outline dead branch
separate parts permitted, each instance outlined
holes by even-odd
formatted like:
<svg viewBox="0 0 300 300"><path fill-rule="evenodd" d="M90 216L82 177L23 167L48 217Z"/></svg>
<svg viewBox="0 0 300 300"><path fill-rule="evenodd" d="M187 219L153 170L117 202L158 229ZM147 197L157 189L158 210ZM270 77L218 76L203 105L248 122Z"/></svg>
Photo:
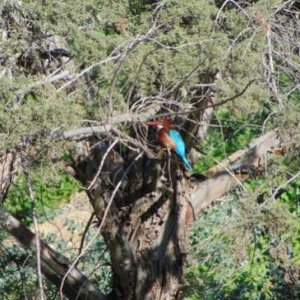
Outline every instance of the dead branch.
<svg viewBox="0 0 300 300"><path fill-rule="evenodd" d="M298 172L287 181L278 187L277 188L272 195L272 199L276 200L275 199L275 198L279 191L284 188L290 183L296 179L300 176L300 171Z"/></svg>
<svg viewBox="0 0 300 300"><path fill-rule="evenodd" d="M120 188L122 183L125 179L131 169L134 165L136 161L140 159L144 153L140 152L131 163L116 186L109 200L100 224L95 235L93 237L78 256L76 258L65 273L65 274L61 282L60 289L60 295L62 296L63 294L65 282L66 282L69 275L70 275L80 259L86 252L91 245L99 234L100 234L103 227L105 223L107 216L117 193ZM78 297L75 299L79 299Z"/></svg>
<svg viewBox="0 0 300 300"><path fill-rule="evenodd" d="M235 164L235 170L237 169L238 165L241 165L238 162L242 160L241 158L243 157L247 157L247 155L251 151L257 147L261 147L265 145L265 143L269 140L273 140L276 135L276 131L272 131L260 136L249 143L246 147L235 152L229 156L220 163L217 165L212 167L203 173L204 176L210 177L214 176L223 171L224 171L224 168L231 168L231 170ZM271 147L273 146L272 144Z"/></svg>
<svg viewBox="0 0 300 300"><path fill-rule="evenodd" d="M137 112L133 112L109 118L110 119L99 123L99 126L92 126L79 128L67 131L60 133L54 133L48 136L51 139L65 139L63 140L72 139L81 139L99 135L106 135L113 129L113 125L130 123L145 122L149 119L153 118L157 113L159 111L160 107L159 103L152 103L154 104L147 107L142 111Z"/></svg>
<svg viewBox="0 0 300 300"><path fill-rule="evenodd" d="M45 295L43 285L42 275L41 264L41 252L40 235L38 227L37 212L36 213L35 195L33 189L32 182L27 168L28 166L28 162L25 157L21 159L21 160L23 171L27 184L27 186L32 206L32 217L34 225L36 250L37 270L38 280L40 292L40 299L43 300L45 299Z"/></svg>
<svg viewBox="0 0 300 300"><path fill-rule="evenodd" d="M95 300L107 300L106 296L92 283L82 274L75 268L71 269L65 281L63 291L64 295L70 299L77 299L82 300L86 299ZM52 249L44 242L40 239L41 255L41 265L43 274L58 287L60 286L62 279L69 268L70 264L67 258ZM0 226L4 228L9 234L16 238L21 245L27 249L30 249L34 252L36 252L35 236L30 230L11 215L3 211L0 211Z"/></svg>
<svg viewBox="0 0 300 300"><path fill-rule="evenodd" d="M273 48L272 43L272 39L271 35L272 33L271 29L271 25L267 20L266 22L266 35L268 52L269 68L270 86L273 95L279 104L282 109L283 107L283 102L279 94L278 89L276 82L275 75L275 69L273 59L273 54L272 50Z"/></svg>
<svg viewBox="0 0 300 300"><path fill-rule="evenodd" d="M237 180L242 181L250 177L250 172L242 172L251 169L256 169L265 165L262 163L266 158L267 154L272 151L272 149L280 145L280 140L276 131L272 131L257 139L252 142L243 150L239 150L228 158L217 167L212 168L207 171L207 175L215 174L213 175L215 176L200 183L190 197L190 201L193 211L193 215L197 217L203 209L207 208L214 201L221 197L228 192L235 186L237 185ZM232 172L234 172L235 176L233 176L225 170L225 166ZM232 159L236 160L230 164L229 163Z"/></svg>
<svg viewBox="0 0 300 300"><path fill-rule="evenodd" d="M108 57L99 62L93 64L82 71L77 75L70 81L66 83L57 90L59 92L63 90L68 86L76 81L84 75L96 67L107 64L108 63L114 61L122 61L127 54L131 51L139 44L143 42L148 40L150 38L155 36L161 32L161 31L164 27L164 25L156 25L158 26L153 25L145 35L139 35L139 34L132 39L129 40L123 44L115 48Z"/></svg>

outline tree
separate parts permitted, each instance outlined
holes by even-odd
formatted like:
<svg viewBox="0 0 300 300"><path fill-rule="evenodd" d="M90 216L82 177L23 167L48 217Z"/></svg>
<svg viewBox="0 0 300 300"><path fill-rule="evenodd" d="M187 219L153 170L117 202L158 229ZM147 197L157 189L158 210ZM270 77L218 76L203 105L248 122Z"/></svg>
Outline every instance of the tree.
<svg viewBox="0 0 300 300"><path fill-rule="evenodd" d="M79 1L61 3L56 6L24 1L23 6L15 1L4 1L1 12L3 39L2 72L5 76L0 91L2 99L1 104L2 162L1 199L4 203L11 182L18 173L24 173L32 202L36 243L31 243L34 236L11 216L2 211L2 225L26 247L36 248L38 270L60 287L60 292L72 299L76 295L81 299L164 299L181 298L185 289L184 274L188 229L196 218L216 200L267 165L266 155L281 150L291 132L298 133L292 124L297 123L299 112L294 109L299 104L294 100L299 83L297 46L294 42L298 32L296 13L296 1L256 1L252 3L240 3L236 1L174 1L162 2L152 1L114 2L111 7L104 7L106 1L101 1L103 11L98 8L97 1L90 0L83 4ZM98 231L104 238L110 253L113 278L111 295L106 296L74 268L86 249L71 264L39 240L32 177L47 176L51 162L68 169L86 190L98 221ZM182 131L189 149L199 150L199 137L203 140L208 133L207 128L214 120L217 108L225 107L240 114L266 108L261 119L262 133L243 150L239 149L219 164L197 175L188 175L181 171L175 158L159 154L155 146L155 133L148 130L146 121L160 117L173 118ZM297 140L289 146L293 154L298 152ZM271 125L267 122L276 114L280 115ZM41 299L44 297L42 280L40 280ZM281 190L279 186L273 197ZM67 151L68 161L64 160Z"/></svg>

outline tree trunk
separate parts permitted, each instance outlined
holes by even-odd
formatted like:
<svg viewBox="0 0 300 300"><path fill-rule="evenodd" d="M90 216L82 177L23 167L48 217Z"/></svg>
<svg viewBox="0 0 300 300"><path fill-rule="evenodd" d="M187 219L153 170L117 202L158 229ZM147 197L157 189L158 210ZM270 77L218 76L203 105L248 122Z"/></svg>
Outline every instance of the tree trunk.
<svg viewBox="0 0 300 300"><path fill-rule="evenodd" d="M87 279L74 269L66 279L63 292L71 299L75 296L84 299L181 299L184 285L183 270L185 263L188 227L197 216L214 201L247 178L255 170L262 170L267 164L266 160L281 143L275 130L254 140L243 150L239 150L217 166L208 170L204 175L213 177L199 180L196 176L189 176L179 169L175 158L163 153L161 162L147 157L142 153L136 154L124 151L118 144L117 138L113 143L99 143L91 141L92 148L81 147L81 154L73 160L77 177L87 188L89 197L98 219L101 233L104 237L110 253L113 276L112 288L113 292L107 297L97 290ZM52 249L42 242L42 271L52 281L59 286L64 275L70 265L66 260L61 261ZM2 212L2 225L26 247L34 249L34 235L12 217ZM7 164L2 164L3 175ZM12 156L10 158L8 166L13 164Z"/></svg>
<svg viewBox="0 0 300 300"><path fill-rule="evenodd" d="M104 237L110 252L113 277L112 287L114 291L107 297L74 267L66 278L63 292L70 299L107 299L181 299L184 285L183 271L185 260L188 227L197 216L213 202L245 179L256 170L261 171L267 164L267 158L276 153L281 143L275 130L252 141L244 150L240 150L230 156L216 167L209 169L204 175L213 177L200 181L196 176L187 177L178 167L177 162L167 156L161 165L155 160L139 154L134 158L131 153L123 153L116 140L111 144L92 142L92 149L81 147L81 153L74 161L76 175L88 189L88 194L101 227L101 232ZM41 257L43 274L60 288L62 278L71 265L67 260L41 241L42 248ZM36 249L34 234L14 218L1 210L1 225L26 248ZM5 174L7 166L13 166L13 156L7 156L0 166L1 174ZM5 194L8 183L1 186L2 191L1 195ZM11 177L3 176L9 183Z"/></svg>
<svg viewBox="0 0 300 300"><path fill-rule="evenodd" d="M103 145L93 149L89 157L80 161L76 168L79 173L79 179L88 187L93 179L95 183L88 193L98 219L101 224L101 232L104 237L110 253L113 275L113 299L180 299L180 287L183 283L183 268L185 256L186 234L185 221L189 196L187 192L188 188L188 181L178 167L176 162L167 158L161 169L156 161L143 157L132 163L125 169L126 162L117 150L111 150L108 154L103 166L101 178L95 179L104 154L109 149L109 145Z"/></svg>
<svg viewBox="0 0 300 300"><path fill-rule="evenodd" d="M120 299L180 299L179 287L183 282L183 269L185 253L186 237L186 232L184 223L187 201L186 203L185 194L182 189L185 183L185 179L177 175L173 182L173 186L161 193L154 193L146 195L133 204L130 210L123 214L119 215L118 219L124 219L105 227L103 234L110 250L114 277L114 286ZM112 236L112 231L115 232Z"/></svg>
<svg viewBox="0 0 300 300"><path fill-rule="evenodd" d="M215 200L253 173L253 169L259 169L265 165L266 154L279 145L279 141L276 132L271 132L253 141L244 151L239 151L240 155L232 155L233 161L225 161L217 168L212 169L208 174L214 174L212 178L201 181L194 177L188 177L178 167L176 160L165 155L160 166L156 160L138 155L139 159L134 159L132 155L127 153L127 157L121 156L121 149L114 149L108 144L102 144L92 148L90 152L86 150L86 156L76 160L78 162L76 166L78 177L87 188L93 182L88 193L101 227L101 232L104 237L110 253L113 276L113 288L112 299L182 299L182 290L184 286L183 269L185 262L187 239L187 229L194 217ZM99 177L99 168L102 164L101 175Z"/></svg>

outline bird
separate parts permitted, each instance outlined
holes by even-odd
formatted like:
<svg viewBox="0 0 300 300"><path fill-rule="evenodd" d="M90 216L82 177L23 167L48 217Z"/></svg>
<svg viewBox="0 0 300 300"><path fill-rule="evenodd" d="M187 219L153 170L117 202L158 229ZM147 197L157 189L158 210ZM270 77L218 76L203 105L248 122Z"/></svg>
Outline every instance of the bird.
<svg viewBox="0 0 300 300"><path fill-rule="evenodd" d="M169 119L159 119L161 120L147 122L147 125L151 126L155 126L158 128L157 137L158 140L162 146L162 147L172 151L176 153L176 154L181 160L182 161L185 168L191 171L193 170L191 163L189 161L186 156L186 149L185 144L180 134L176 129L175 131L175 127Z"/></svg>

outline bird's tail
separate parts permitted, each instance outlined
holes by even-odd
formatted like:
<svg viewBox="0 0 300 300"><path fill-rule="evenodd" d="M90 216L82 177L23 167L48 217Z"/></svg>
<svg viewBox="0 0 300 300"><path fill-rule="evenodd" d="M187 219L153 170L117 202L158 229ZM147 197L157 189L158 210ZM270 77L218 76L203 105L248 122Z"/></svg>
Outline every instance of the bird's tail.
<svg viewBox="0 0 300 300"><path fill-rule="evenodd" d="M186 157L182 157L183 165L184 163L185 168L191 171L193 170L193 168L191 164Z"/></svg>

